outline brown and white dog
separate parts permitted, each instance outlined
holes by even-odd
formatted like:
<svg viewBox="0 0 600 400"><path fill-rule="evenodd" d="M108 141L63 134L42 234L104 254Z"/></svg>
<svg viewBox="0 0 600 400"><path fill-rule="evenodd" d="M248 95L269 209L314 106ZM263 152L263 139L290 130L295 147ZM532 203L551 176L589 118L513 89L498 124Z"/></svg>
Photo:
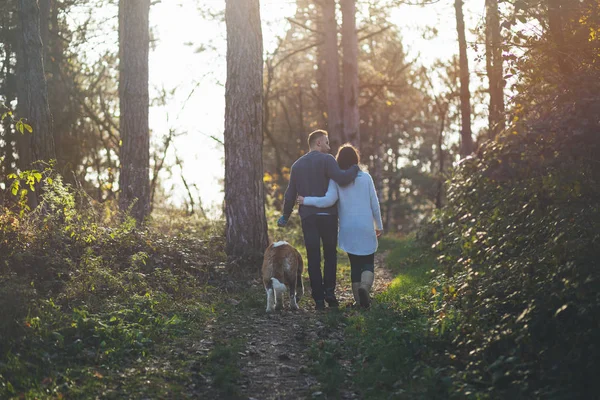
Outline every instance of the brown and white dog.
<svg viewBox="0 0 600 400"><path fill-rule="evenodd" d="M283 293L289 290L290 304L290 308L295 310L299 309L298 303L304 292L303 281L302 283L303 261L301 255L295 248L285 241L280 241L269 245L264 254L264 259L262 267L262 277L267 296L267 303L266 312L271 312L275 309L279 309L283 308Z"/></svg>

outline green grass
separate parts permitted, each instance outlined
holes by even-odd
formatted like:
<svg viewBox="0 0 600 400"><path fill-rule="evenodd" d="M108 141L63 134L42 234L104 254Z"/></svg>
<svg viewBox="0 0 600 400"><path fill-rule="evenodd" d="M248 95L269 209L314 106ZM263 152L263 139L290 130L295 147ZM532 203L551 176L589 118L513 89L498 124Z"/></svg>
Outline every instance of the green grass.
<svg viewBox="0 0 600 400"><path fill-rule="evenodd" d="M340 383L344 381L344 374L339 361L341 357L344 357L344 349L341 343L329 340L323 340L311 346L309 356L314 360L310 368L310 372L319 378L320 390L330 397L336 398L340 387Z"/></svg>
<svg viewBox="0 0 600 400"><path fill-rule="evenodd" d="M414 303L415 301L423 306L426 301L425 296L431 291L430 278L430 272L435 269L436 265L435 257L428 249L421 246L411 237L395 240L396 246L392 248L386 258L385 264L395 275L395 277L386 291L378 296L379 302L397 309L404 303Z"/></svg>
<svg viewBox="0 0 600 400"><path fill-rule="evenodd" d="M242 340L225 340L215 345L206 358L205 362L206 366L205 371L212 376L213 384L217 390L228 398L239 396L239 381L241 374L238 363L239 357L237 353L242 350L244 344Z"/></svg>
<svg viewBox="0 0 600 400"><path fill-rule="evenodd" d="M418 245L412 237L400 238L383 238L380 242L380 251L389 251L385 263L396 276L386 291L377 295L373 307L368 311L352 311L324 316L325 322L344 331L344 341L327 340L313 347L312 354L314 362L313 371L318 377L323 391L332 399L340 396L339 388L349 388L360 393L360 398L377 399L400 398L405 399L443 399L448 397L449 382L445 373L447 366L440 362L435 352L443 349L444 343L431 328L430 319L432 313L429 271L435 268L435 259L429 250ZM351 376L341 376L339 362L335 360L351 360Z"/></svg>

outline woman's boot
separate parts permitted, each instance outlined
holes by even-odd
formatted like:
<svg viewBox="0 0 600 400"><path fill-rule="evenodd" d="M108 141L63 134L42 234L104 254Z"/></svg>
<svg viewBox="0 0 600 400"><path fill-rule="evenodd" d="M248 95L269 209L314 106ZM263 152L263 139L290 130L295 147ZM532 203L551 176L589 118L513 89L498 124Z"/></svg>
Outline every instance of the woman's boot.
<svg viewBox="0 0 600 400"><path fill-rule="evenodd" d="M370 296L369 294L373 284L374 280L374 273L370 271L363 271L361 275L361 281L358 290L358 294L360 302L361 307L366 308L370 308Z"/></svg>

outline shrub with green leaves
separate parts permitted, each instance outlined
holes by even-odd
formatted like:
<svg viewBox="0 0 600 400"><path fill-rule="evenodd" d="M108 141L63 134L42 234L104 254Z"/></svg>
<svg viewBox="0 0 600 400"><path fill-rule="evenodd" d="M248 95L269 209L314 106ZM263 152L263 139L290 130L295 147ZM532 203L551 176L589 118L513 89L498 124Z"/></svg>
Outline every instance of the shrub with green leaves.
<svg viewBox="0 0 600 400"><path fill-rule="evenodd" d="M126 215L105 216L101 205L95 204L87 195L64 184L61 178L50 171L47 175L55 179L42 179L42 200L34 211L19 207L0 210L0 336L0 398L18 397L25 393L32 398L58 397L63 394L74 395L84 381L91 384L96 381L99 368L115 369L118 364L145 357L153 346L167 340L186 326L182 321L201 323L205 320L204 310L210 310L208 295L211 266L225 262L222 224L201 219L177 217L174 211L167 215L157 213L146 227L137 227L135 221Z"/></svg>
<svg viewBox="0 0 600 400"><path fill-rule="evenodd" d="M464 160L457 169L448 190L448 204L433 222L438 229L436 247L443 267L438 279L444 285L444 300L438 312L438 320L458 311L459 321L454 355L466 361L461 385L464 394L474 387L484 387L499 397L592 398L600 389L596 376L599 372L600 344L600 271L597 266L600 253L600 172L597 156L600 151L599 122L590 120L590 111L594 110L597 119L600 101L598 84L592 91L589 81L583 79L553 101L553 114L528 118L526 123L516 124L500 141L485 145L477 158Z"/></svg>

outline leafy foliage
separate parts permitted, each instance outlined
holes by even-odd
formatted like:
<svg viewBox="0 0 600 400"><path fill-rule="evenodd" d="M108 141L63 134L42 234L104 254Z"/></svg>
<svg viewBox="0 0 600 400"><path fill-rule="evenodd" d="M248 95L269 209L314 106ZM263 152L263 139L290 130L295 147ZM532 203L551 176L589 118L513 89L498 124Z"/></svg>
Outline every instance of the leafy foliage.
<svg viewBox="0 0 600 400"><path fill-rule="evenodd" d="M3 256L0 266L0 306L3 323L0 327L0 358L7 361L0 363L0 397L6 398L29 392L31 396L77 394L84 382L97 381L107 372L102 367L147 357L154 346L163 343L190 326L190 322L202 321L209 315L208 300L212 267L224 261L222 227L204 220L179 219L173 215L157 215L146 229L138 229L130 216L110 215L93 203L85 193L73 190L58 177L43 181L43 202L34 212L21 212L4 209L0 215L0 252Z"/></svg>
<svg viewBox="0 0 600 400"><path fill-rule="evenodd" d="M596 264L599 256L600 208L598 188L600 173L596 159L600 147L598 121L589 118L598 113L598 71L588 71L571 77L567 84L544 92L551 102L521 111L510 130L497 142L485 145L478 157L466 160L458 167L448 190L448 205L435 221L439 241L435 244L443 267L438 278L443 285L443 301L438 313L438 323L458 311L458 325L455 357L465 360L465 372L460 385L465 393L477 386L484 386L498 397L591 398L597 393L598 356L600 298L597 291L600 275Z"/></svg>
<svg viewBox="0 0 600 400"><path fill-rule="evenodd" d="M431 214L434 209L443 176L457 153L457 148L452 143L458 135L458 69L454 62L438 63L428 70L419 65L419 61L409 59L399 28L390 25L390 3L379 2L367 4L358 4L357 21L360 33L358 54L360 79L359 104L361 119L361 143L357 144L361 151L361 160L374 178L380 199L385 230L409 232L416 227L422 218ZM265 172L264 181L270 203L280 210L289 175L289 168L293 162L307 151L307 133L318 128L327 128L326 82L323 67L329 61L325 61L321 29L322 17L320 9L309 2L298 2L294 21L272 54L267 55L265 76L264 127L265 139L263 159ZM431 81L440 81L447 86L442 93L437 93ZM440 139L444 149L439 149Z"/></svg>
<svg viewBox="0 0 600 400"><path fill-rule="evenodd" d="M310 354L313 359L311 370L318 378L323 391L330 398L339 397L341 389L352 390L361 398L378 399L398 398L413 399L448 399L452 392L450 375L454 367L454 361L444 356L446 349L451 348L451 336L437 329L433 324L435 302L431 302L429 272L437 263L430 249L424 248L411 237L400 239L385 236L381 241L380 251L389 251L385 264L396 276L386 290L378 294L369 311L328 312L324 318L327 331L341 329L345 339L325 338L312 345Z"/></svg>
<svg viewBox="0 0 600 400"><path fill-rule="evenodd" d="M501 136L484 144L476 156L463 160L454 173L447 194L448 204L422 233L424 239L431 238L442 265L436 283L438 290L437 327L450 327L455 346L449 356L460 361L454 381L455 389L464 396L483 391L496 398L591 398L597 395L598 356L600 299L597 291L600 275L596 265L599 254L600 210L598 187L600 176L597 160L600 145L598 48L600 43L596 35L600 12L597 2L524 2L514 10L514 18L506 23L528 22L527 17L534 16L545 30L543 35L520 36L514 43L528 43L522 56L508 55L509 71L518 75L512 87L517 93L511 106L511 125Z"/></svg>

